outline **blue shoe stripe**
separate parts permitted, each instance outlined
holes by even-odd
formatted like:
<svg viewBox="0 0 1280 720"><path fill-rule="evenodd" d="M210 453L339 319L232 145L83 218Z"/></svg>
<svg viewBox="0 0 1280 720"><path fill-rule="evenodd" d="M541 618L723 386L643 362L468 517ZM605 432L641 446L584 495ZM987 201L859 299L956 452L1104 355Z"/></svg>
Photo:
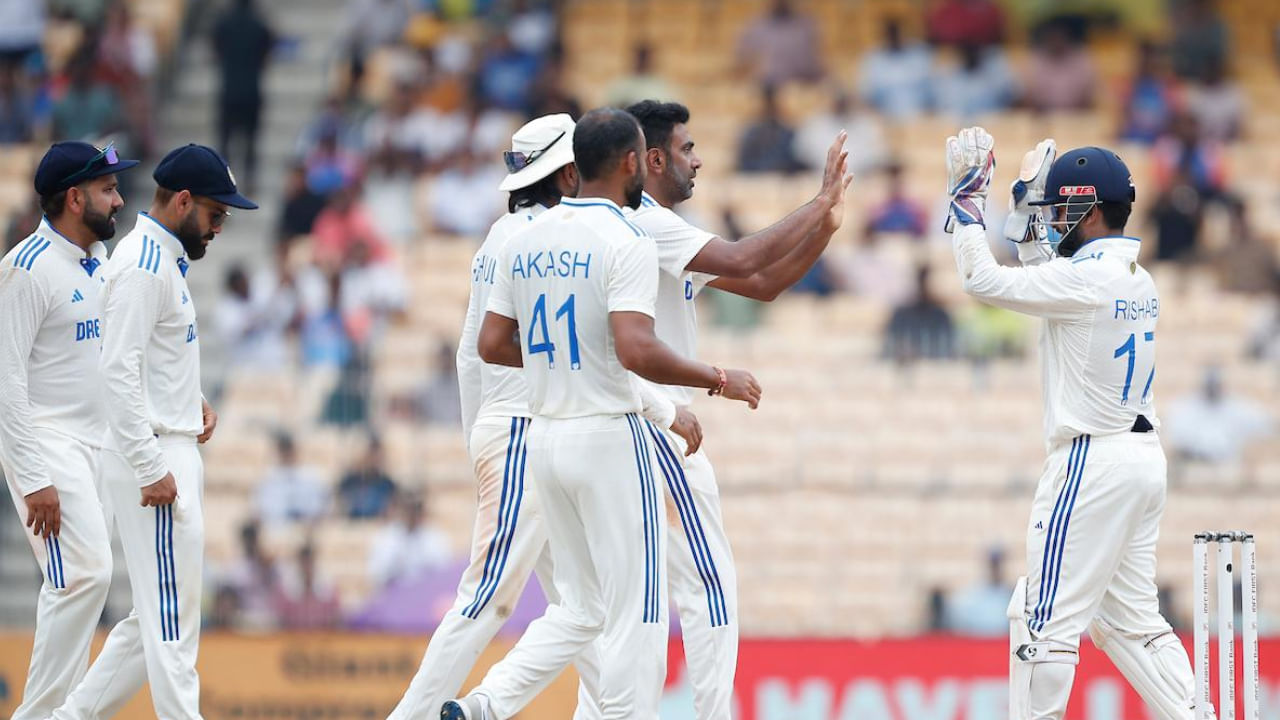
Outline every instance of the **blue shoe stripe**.
<svg viewBox="0 0 1280 720"><path fill-rule="evenodd" d="M488 605L500 585L518 526L520 508L522 504L524 485L524 476L527 463L527 431L532 421L526 418L519 418L519 436L516 442L515 453L512 459L513 494L513 499L509 506L510 510L505 529L505 535L499 548L500 558L488 590L476 611L477 614Z"/></svg>
<svg viewBox="0 0 1280 720"><path fill-rule="evenodd" d="M1043 620L1040 624L1041 629L1052 618L1056 594L1059 584L1062 564L1065 553L1065 545L1070 519L1082 480L1084 470L1092 437L1086 434L1083 438L1083 446L1078 458L1076 468L1075 477L1058 541L1059 545L1054 576L1048 603Z"/></svg>
<svg viewBox="0 0 1280 720"><path fill-rule="evenodd" d="M689 486L679 458L667 439L652 423L648 423L650 433L658 450L658 460L666 478L668 487L675 503L700 576L707 594L708 608L712 628L727 625L727 613L721 581Z"/></svg>
<svg viewBox="0 0 1280 720"><path fill-rule="evenodd" d="M508 445L505 456L504 474L496 527L488 548L482 577L473 601L462 611L462 615L473 619L477 617L482 597L491 577L491 572L495 569L499 543L503 533L508 497L511 492L511 471L513 459L513 450L515 446L520 418L512 417L509 432Z"/></svg>
<svg viewBox="0 0 1280 720"><path fill-rule="evenodd" d="M641 482L641 494L646 546L645 610L643 623L655 623L659 621L660 571L658 552L660 539L657 534L661 529L658 519L656 484L654 478L648 442L638 417L634 413L626 415L633 434L633 442L636 452L637 467Z"/></svg>
<svg viewBox="0 0 1280 720"><path fill-rule="evenodd" d="M1031 629L1037 629L1043 613L1048 594L1049 576L1052 571L1053 549L1055 545L1059 518L1062 512L1075 465L1079 444L1079 439L1073 439L1068 459L1066 478L1055 502L1044 545L1040 573L1040 586L1038 598L1030 623Z"/></svg>

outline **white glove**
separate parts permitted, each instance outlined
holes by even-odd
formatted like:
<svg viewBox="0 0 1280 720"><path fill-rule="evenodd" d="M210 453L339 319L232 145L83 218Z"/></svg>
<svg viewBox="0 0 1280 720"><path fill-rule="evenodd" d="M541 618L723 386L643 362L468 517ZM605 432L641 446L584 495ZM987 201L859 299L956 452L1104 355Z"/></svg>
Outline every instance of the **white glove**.
<svg viewBox="0 0 1280 720"><path fill-rule="evenodd" d="M946 158L948 173L948 192L951 199L945 230L952 233L957 222L962 225L977 224L985 226L983 215L986 197L995 165L993 149L995 139L982 127L964 128L957 136L950 136L946 142Z"/></svg>
<svg viewBox="0 0 1280 720"><path fill-rule="evenodd" d="M1012 242L1019 243L1042 238L1043 228L1036 228L1040 233L1029 233L1030 219L1038 209L1029 203L1042 200L1044 196L1047 176L1056 156L1056 142L1052 139L1044 139L1035 148L1024 155L1018 178L1011 185L1010 211L1004 227L1004 236Z"/></svg>

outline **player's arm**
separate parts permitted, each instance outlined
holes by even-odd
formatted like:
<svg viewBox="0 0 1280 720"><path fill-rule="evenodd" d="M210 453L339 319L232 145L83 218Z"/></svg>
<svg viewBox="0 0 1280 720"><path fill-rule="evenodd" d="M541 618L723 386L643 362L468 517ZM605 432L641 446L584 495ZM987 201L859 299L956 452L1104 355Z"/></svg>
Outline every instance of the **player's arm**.
<svg viewBox="0 0 1280 720"><path fill-rule="evenodd" d="M748 278L781 259L819 228L826 216L842 201L847 181L845 177L847 154L843 146L848 135L842 130L829 148L821 188L814 198L773 225L736 242L730 242L718 237L711 239L686 265L685 270L733 278Z"/></svg>
<svg viewBox="0 0 1280 720"><path fill-rule="evenodd" d="M476 420L481 402L482 388L482 361L478 353L477 344L481 318L481 308L477 307L475 288L473 284L470 295L464 323L455 358L459 388L464 442L469 443L470 434Z"/></svg>
<svg viewBox="0 0 1280 720"><path fill-rule="evenodd" d="M46 463L38 448L32 426L32 411L28 390L28 363L35 338L48 311L48 298L35 277L23 269L10 266L0 273L0 359L0 451L4 454L5 466L13 471L9 480L24 499L27 507L26 525L35 534L46 538L60 533L60 502Z"/></svg>
<svg viewBox="0 0 1280 720"><path fill-rule="evenodd" d="M495 274L486 309L477 337L477 352L483 362L513 367L523 367L523 360L519 339L519 331L514 304L512 297L509 252L503 252Z"/></svg>
<svg viewBox="0 0 1280 720"><path fill-rule="evenodd" d="M1047 230L1033 224L1032 219L1036 216L1037 208L1030 203L1043 200L1048 173L1056 157L1056 142L1052 139L1045 139L1024 155L1018 177L1010 186L1010 210L1004 226L1004 238L1016 244L1019 261L1025 266L1040 265L1052 259L1053 254L1047 241Z"/></svg>
<svg viewBox="0 0 1280 720"><path fill-rule="evenodd" d="M103 310L103 333L102 366L108 420L118 447L134 471L138 484L144 488L166 481L166 485L174 479L167 469L157 440L153 433L144 400L142 368L146 349L159 318L161 304L165 295L163 279L143 269L130 269L112 279Z"/></svg>
<svg viewBox="0 0 1280 720"><path fill-rule="evenodd" d="M767 302L773 301L784 291L800 280L813 267L827 247L832 236L842 223L844 210L844 196L852 177L844 173L842 189L837 202L825 215L821 223L803 241L784 256L781 260L746 278L732 278L720 277L708 283L713 287L746 297Z"/></svg>
<svg viewBox="0 0 1280 720"><path fill-rule="evenodd" d="M661 428L668 428L685 440L686 446L685 456L690 455L697 451L702 441L702 430L699 422L694 414L686 408L678 407L663 393L659 391L655 385L644 381L633 375L642 403L642 416Z"/></svg>

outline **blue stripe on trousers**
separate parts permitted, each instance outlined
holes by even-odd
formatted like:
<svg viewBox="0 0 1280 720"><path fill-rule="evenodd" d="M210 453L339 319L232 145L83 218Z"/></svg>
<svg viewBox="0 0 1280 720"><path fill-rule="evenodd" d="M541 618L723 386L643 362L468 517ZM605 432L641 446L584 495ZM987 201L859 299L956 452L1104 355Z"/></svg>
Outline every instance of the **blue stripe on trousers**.
<svg viewBox="0 0 1280 720"><path fill-rule="evenodd" d="M1060 491L1045 548L1046 563L1042 565L1040 598L1031 625L1032 629L1040 632L1051 617L1054 601L1060 578L1070 517L1077 497L1091 437L1083 435L1073 439L1072 453L1069 457L1066 480Z"/></svg>
<svg viewBox="0 0 1280 720"><path fill-rule="evenodd" d="M645 546L645 579L643 623L658 623L658 546L655 487L649 455L649 447L636 415L630 412L626 417L631 429L640 484L641 492Z"/></svg>
<svg viewBox="0 0 1280 720"><path fill-rule="evenodd" d="M165 507L168 522L167 527L167 544L168 567L170 582L171 622L174 641L180 639L179 613L180 609L178 602L178 598L173 537L174 528L173 511L173 503Z"/></svg>
<svg viewBox="0 0 1280 720"><path fill-rule="evenodd" d="M156 506L156 548L157 570L160 617L162 634L162 641L170 640L168 622L168 596L165 588L167 569L167 564L164 558L164 540L165 534L163 529L164 521L163 506Z"/></svg>
<svg viewBox="0 0 1280 720"><path fill-rule="evenodd" d="M495 574L498 568L498 559L502 551L501 547L505 534L509 502L514 494L513 479L513 466L527 418L512 417L509 432L508 445L505 456L503 484L499 507L497 524L488 548L482 578L473 600L462 612L463 616L476 619L486 603L484 596L491 583L497 584Z"/></svg>
<svg viewBox="0 0 1280 720"><path fill-rule="evenodd" d="M674 500L698 571L706 591L709 615L712 627L727 625L727 613L722 586L696 506L679 458L667 439L649 422L649 433L654 439L659 462Z"/></svg>
<svg viewBox="0 0 1280 720"><path fill-rule="evenodd" d="M51 536L55 559L54 563L55 573L57 577L56 587L62 589L66 589L65 571L60 548L60 542L59 538L55 536Z"/></svg>
<svg viewBox="0 0 1280 720"><path fill-rule="evenodd" d="M512 472L514 486L513 501L505 536L501 549L501 558L487 594L476 613L487 605L495 594L505 570L505 566L509 557L515 534L518 528L519 515L523 497L525 472L527 461L527 432L532 420L521 418L520 438L517 442L516 453L512 460L513 465Z"/></svg>

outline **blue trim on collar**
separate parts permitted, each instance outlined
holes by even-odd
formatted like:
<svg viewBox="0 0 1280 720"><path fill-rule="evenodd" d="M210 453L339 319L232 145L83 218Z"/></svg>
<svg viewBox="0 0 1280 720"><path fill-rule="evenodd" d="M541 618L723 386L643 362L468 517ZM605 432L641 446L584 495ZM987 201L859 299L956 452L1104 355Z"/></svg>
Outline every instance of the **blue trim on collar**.
<svg viewBox="0 0 1280 720"><path fill-rule="evenodd" d="M175 233L162 223L145 211L139 211L139 215L148 219L148 220L159 228L163 230L181 245L181 241Z"/></svg>

